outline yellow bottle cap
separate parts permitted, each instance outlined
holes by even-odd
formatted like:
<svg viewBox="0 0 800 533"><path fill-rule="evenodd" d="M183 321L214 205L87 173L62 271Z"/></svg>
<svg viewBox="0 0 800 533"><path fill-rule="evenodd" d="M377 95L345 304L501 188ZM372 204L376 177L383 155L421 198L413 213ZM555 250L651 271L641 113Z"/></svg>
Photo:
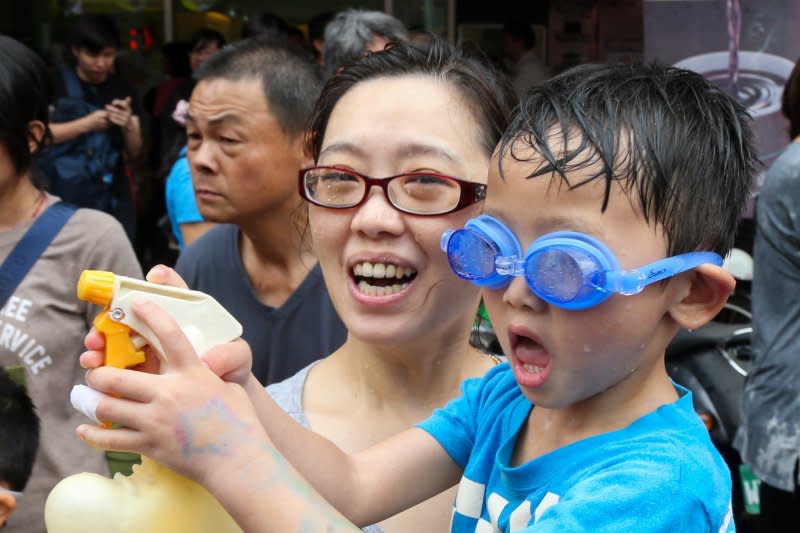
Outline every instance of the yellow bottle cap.
<svg viewBox="0 0 800 533"><path fill-rule="evenodd" d="M79 299L100 305L105 307L110 304L113 294L115 276L113 272L94 270L83 270L77 286L77 295Z"/></svg>

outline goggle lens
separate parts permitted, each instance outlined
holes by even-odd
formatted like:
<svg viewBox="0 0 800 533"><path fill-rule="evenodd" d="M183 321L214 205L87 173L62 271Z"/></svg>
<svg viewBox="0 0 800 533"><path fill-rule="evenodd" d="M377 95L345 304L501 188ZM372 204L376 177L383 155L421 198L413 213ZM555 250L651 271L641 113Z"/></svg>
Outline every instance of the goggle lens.
<svg viewBox="0 0 800 533"><path fill-rule="evenodd" d="M555 247L549 247L530 255L526 263L525 276L527 281L538 295L544 299L553 303L569 303L582 296L583 292L591 290L591 281L595 273L602 269L594 258L583 250L569 246L559 245Z"/></svg>
<svg viewBox="0 0 800 533"><path fill-rule="evenodd" d="M471 231L463 230L458 230L451 235L447 245L447 253L450 266L456 274L465 279L472 280L484 280L493 274L495 257L498 253L498 249L494 243Z"/></svg>

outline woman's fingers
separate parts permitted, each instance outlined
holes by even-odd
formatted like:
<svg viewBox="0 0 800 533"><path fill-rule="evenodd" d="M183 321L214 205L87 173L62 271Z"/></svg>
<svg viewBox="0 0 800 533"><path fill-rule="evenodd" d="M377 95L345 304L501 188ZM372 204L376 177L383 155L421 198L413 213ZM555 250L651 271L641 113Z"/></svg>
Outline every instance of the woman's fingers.
<svg viewBox="0 0 800 533"><path fill-rule="evenodd" d="M146 300L135 301L132 307L135 314L157 337L165 353L163 354L168 369L176 370L200 364L199 359L191 344L173 317L152 301Z"/></svg>
<svg viewBox="0 0 800 533"><path fill-rule="evenodd" d="M131 430L143 431L147 418L152 418L152 410L148 410L149 405L141 403L136 401L104 395L98 403L95 409L95 415L98 420L107 420Z"/></svg>
<svg viewBox="0 0 800 533"><path fill-rule="evenodd" d="M142 372L103 366L90 371L86 374L86 383L92 388L98 391L138 402L151 402L158 390L158 376Z"/></svg>
<svg viewBox="0 0 800 533"><path fill-rule="evenodd" d="M85 337L84 342L84 346L89 350L93 350L102 351L105 346L105 340L104 336L100 333L93 327L92 327Z"/></svg>
<svg viewBox="0 0 800 533"><path fill-rule="evenodd" d="M180 288L188 288L188 286L181 276L173 269L163 265L156 265L147 273L146 280L152 283L167 285Z"/></svg>
<svg viewBox="0 0 800 533"><path fill-rule="evenodd" d="M97 368L103 366L105 357L104 352L100 351L90 350L85 352L80 356L79 361L81 367L85 369L92 369Z"/></svg>
<svg viewBox="0 0 800 533"><path fill-rule="evenodd" d="M106 450L132 452L142 452L147 441L146 436L139 432L131 429L122 428L108 429L101 426L82 424L76 430L77 435L87 443L97 449Z"/></svg>
<svg viewBox="0 0 800 533"><path fill-rule="evenodd" d="M216 375L225 381L238 383L244 385L251 371L252 363L252 356L249 345L243 339L237 339L236 341L213 347L200 357L204 364Z"/></svg>

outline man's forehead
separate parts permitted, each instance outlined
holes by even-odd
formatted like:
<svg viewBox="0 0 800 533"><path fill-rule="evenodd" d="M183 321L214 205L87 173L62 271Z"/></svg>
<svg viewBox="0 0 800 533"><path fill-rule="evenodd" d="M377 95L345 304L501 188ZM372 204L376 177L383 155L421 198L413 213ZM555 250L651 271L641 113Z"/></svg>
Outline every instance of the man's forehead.
<svg viewBox="0 0 800 533"><path fill-rule="evenodd" d="M200 120L232 122L249 122L255 114L263 118L263 114L267 114L268 110L263 92L258 80L216 80L200 81L193 91L189 104L187 119L194 121Z"/></svg>
<svg viewBox="0 0 800 533"><path fill-rule="evenodd" d="M248 107L255 110L266 109L265 94L260 80L256 78L246 78L233 80L220 78L199 81L191 93L190 104L205 105L228 105L232 107Z"/></svg>

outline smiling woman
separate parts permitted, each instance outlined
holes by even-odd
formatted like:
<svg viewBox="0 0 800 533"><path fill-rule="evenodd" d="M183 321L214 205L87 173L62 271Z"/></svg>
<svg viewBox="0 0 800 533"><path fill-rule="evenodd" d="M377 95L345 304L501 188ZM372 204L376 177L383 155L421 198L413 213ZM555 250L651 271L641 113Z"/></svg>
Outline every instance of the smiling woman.
<svg viewBox="0 0 800 533"><path fill-rule="evenodd" d="M495 361L469 345L469 336L479 297L477 288L452 276L445 257L439 249L439 237L446 228L459 226L481 211L490 156L515 101L512 91L503 79L481 60L437 40L429 50L403 45L369 55L330 80L317 104L310 137L316 165L299 172L299 189L308 202L310 234L332 301L348 330L348 339L338 351L287 380L267 389L287 413L347 451L360 451L421 421L458 394L462 381L485 373ZM435 532L446 531L455 492L449 491L365 530Z"/></svg>

